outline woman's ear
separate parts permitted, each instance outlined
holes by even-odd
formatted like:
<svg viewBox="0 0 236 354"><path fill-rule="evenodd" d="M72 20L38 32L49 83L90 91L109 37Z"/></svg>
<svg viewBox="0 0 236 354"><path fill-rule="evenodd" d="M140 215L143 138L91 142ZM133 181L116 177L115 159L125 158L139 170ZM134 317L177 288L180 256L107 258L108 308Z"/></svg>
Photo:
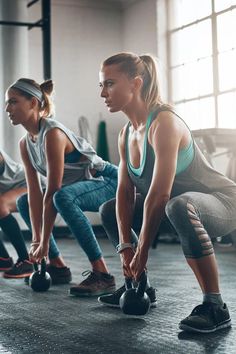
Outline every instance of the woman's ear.
<svg viewBox="0 0 236 354"><path fill-rule="evenodd" d="M31 108L33 108L33 109L37 107L38 109L39 105L39 102L37 98L36 97L32 97L31 100Z"/></svg>
<svg viewBox="0 0 236 354"><path fill-rule="evenodd" d="M133 79L134 89L137 91L141 90L143 83L143 81L142 77L138 76L137 76Z"/></svg>

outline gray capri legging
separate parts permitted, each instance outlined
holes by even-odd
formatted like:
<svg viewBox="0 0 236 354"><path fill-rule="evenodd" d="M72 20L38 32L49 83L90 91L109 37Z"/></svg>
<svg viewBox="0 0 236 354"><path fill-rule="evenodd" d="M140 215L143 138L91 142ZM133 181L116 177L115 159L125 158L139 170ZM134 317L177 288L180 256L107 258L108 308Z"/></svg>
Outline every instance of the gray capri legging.
<svg viewBox="0 0 236 354"><path fill-rule="evenodd" d="M209 194L197 192L186 192L169 200L165 208L166 216L164 224L170 223L178 235L182 246L183 252L186 258L200 258L212 254L214 251L211 239L226 235L236 229L236 198L220 193ZM103 204L100 208L101 220L109 238L115 247L119 242L119 238L116 220L115 209L115 198ZM137 195L134 216L134 224L140 228L142 221L143 204L144 198ZM137 244L138 238L133 229L131 242ZM162 222L160 231L162 231L163 224ZM171 230L171 226L167 227Z"/></svg>
<svg viewBox="0 0 236 354"><path fill-rule="evenodd" d="M182 246L184 255L188 258L200 258L212 254L214 251L211 239L229 234L231 232L236 229L236 194L234 198L218 192L211 194L196 192L187 192L169 200L166 206L166 214L177 233L180 239Z"/></svg>

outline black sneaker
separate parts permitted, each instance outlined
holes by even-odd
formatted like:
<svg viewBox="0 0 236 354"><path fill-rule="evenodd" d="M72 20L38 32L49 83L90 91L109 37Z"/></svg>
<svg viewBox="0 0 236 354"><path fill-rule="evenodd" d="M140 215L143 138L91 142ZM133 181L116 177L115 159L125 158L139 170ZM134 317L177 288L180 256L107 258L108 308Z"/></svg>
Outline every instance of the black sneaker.
<svg viewBox="0 0 236 354"><path fill-rule="evenodd" d="M181 329L187 331L203 333L209 333L214 332L221 329L226 328L231 326L231 321L228 309L226 303L222 306L212 303L208 302L204 302L204 303L194 308L191 314L180 322L179 327Z"/></svg>
<svg viewBox="0 0 236 354"><path fill-rule="evenodd" d="M88 277L83 281L79 284L70 288L69 294L71 295L83 297L98 296L103 294L107 294L113 292L115 289L115 278L110 274L92 271L86 271L81 274L84 276L88 275Z"/></svg>
<svg viewBox="0 0 236 354"><path fill-rule="evenodd" d="M46 270L49 274L51 276L52 282L53 285L66 284L70 283L72 279L72 275L69 267L56 267L50 264L48 264L46 268Z"/></svg>
<svg viewBox="0 0 236 354"><path fill-rule="evenodd" d="M102 296L99 297L98 300L101 304L106 305L110 307L114 307L118 308L120 307L119 302L120 298L125 291L126 289L124 284L123 286L116 290L114 293ZM155 307L157 306L156 289L155 289L152 287L149 288L145 290L150 299L150 307Z"/></svg>
<svg viewBox="0 0 236 354"><path fill-rule="evenodd" d="M54 265L48 264L46 268L46 271L50 274L52 282L52 285L67 284L71 282L72 280L72 275L69 267L61 267L61 268L53 266ZM24 281L25 283L25 284L29 285L29 277L25 277Z"/></svg>
<svg viewBox="0 0 236 354"><path fill-rule="evenodd" d="M24 278L24 283L27 285L29 285L29 278L31 277L28 276Z"/></svg>
<svg viewBox="0 0 236 354"><path fill-rule="evenodd" d="M227 236L217 238L216 241L217 239L217 243L220 247L225 248L230 247L234 244L233 243L232 239L230 235L225 235Z"/></svg>
<svg viewBox="0 0 236 354"><path fill-rule="evenodd" d="M11 257L7 258L0 257L0 271L6 271L12 268L13 264L14 266L13 259Z"/></svg>
<svg viewBox="0 0 236 354"><path fill-rule="evenodd" d="M10 270L7 271L3 273L3 277L6 278L15 278L15 279L28 277L29 276L33 273L34 270L33 265L29 260L24 260L22 261L17 261Z"/></svg>

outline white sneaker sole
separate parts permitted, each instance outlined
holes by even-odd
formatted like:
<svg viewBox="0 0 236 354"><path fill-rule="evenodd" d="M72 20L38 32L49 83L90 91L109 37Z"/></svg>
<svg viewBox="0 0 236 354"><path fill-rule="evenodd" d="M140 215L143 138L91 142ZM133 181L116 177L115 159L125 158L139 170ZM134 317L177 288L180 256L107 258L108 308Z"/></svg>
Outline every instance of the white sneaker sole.
<svg viewBox="0 0 236 354"><path fill-rule="evenodd" d="M205 333L210 333L214 332L218 330L227 328L231 326L231 321L230 319L226 322L225 322L222 324L210 329L202 329L194 328L184 324L179 324L179 328L182 330L190 332Z"/></svg>
<svg viewBox="0 0 236 354"><path fill-rule="evenodd" d="M113 304L105 303L102 301L101 300L99 296L98 301L98 302L104 306L110 307L113 308L120 308L120 306L116 304ZM150 308L156 308L157 306L157 301L154 301L156 302L152 302L150 305Z"/></svg>

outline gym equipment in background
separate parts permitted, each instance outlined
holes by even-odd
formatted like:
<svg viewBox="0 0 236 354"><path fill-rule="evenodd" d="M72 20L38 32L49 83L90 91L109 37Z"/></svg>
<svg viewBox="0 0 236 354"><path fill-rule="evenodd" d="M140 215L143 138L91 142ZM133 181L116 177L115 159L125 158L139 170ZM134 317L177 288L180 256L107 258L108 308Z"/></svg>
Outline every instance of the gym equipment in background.
<svg viewBox="0 0 236 354"><path fill-rule="evenodd" d="M93 142L92 134L90 130L89 123L87 118L83 116L80 116L78 119L78 126L79 136L80 136L86 139L92 146L94 145Z"/></svg>
<svg viewBox="0 0 236 354"><path fill-rule="evenodd" d="M100 156L103 160L108 161L110 161L108 145L106 130L106 122L102 120L102 121L99 122L98 128L97 147L96 151L97 151L98 156Z"/></svg>

